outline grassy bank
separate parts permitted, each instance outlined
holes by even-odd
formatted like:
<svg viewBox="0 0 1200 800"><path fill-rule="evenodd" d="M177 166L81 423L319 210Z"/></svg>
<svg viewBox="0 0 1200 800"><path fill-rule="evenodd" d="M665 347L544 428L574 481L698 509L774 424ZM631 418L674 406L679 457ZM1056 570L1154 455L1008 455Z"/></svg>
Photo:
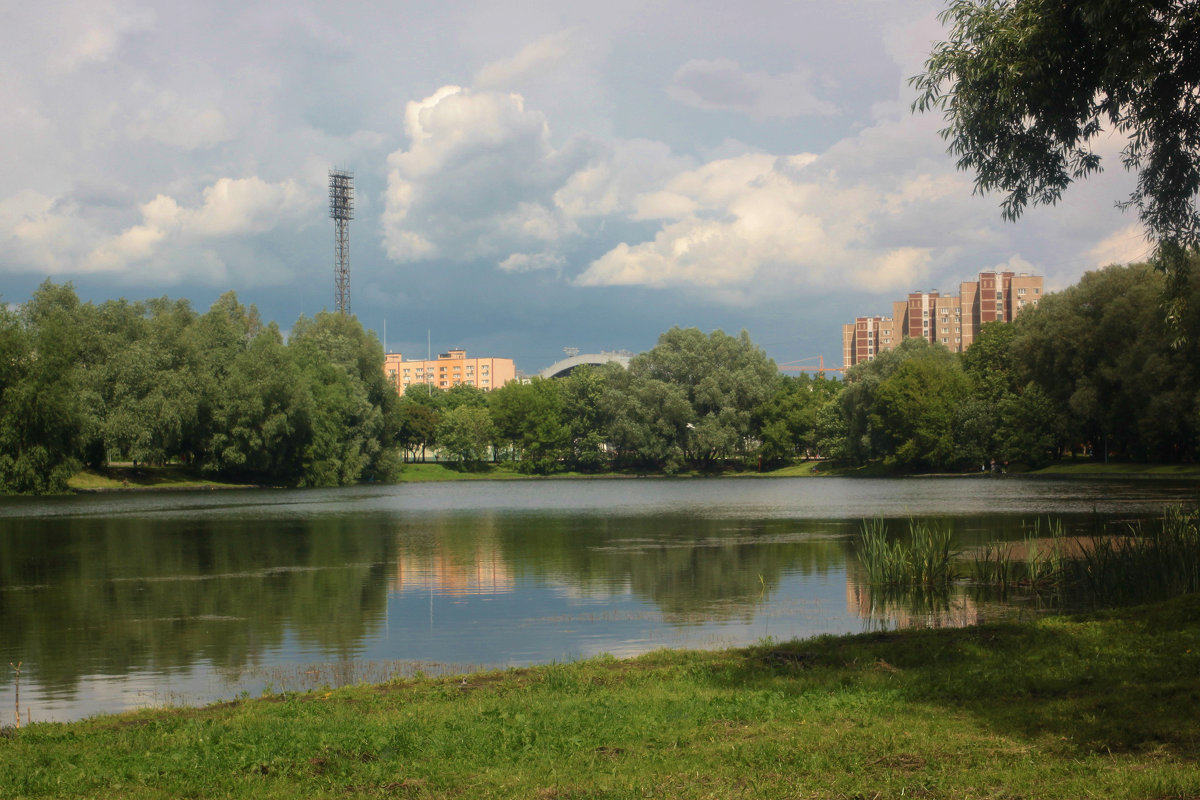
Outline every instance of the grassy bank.
<svg viewBox="0 0 1200 800"><path fill-rule="evenodd" d="M200 709L150 711L71 724L36 724L0 735L0 796L194 797L613 798L797 797L802 798L1195 798L1200 790L1200 595L1168 603L1085 617L986 626L963 630L930 630L821 639L719 652L660 652L629 661L598 659L575 664L249 700Z"/></svg>
<svg viewBox="0 0 1200 800"><path fill-rule="evenodd" d="M97 470L84 470L70 479L69 486L73 491L115 491L125 489L195 489L246 488L246 484L215 481L182 466L173 465L164 467L148 467L112 466ZM519 472L514 463L486 464L466 469L444 462L406 463L398 483L416 482L524 479L542 477L563 479L642 477L642 472L609 472L593 474L565 472L544 477ZM1059 464L1025 474L1058 477L1095 477L1200 478L1200 465L1152 465L1079 462ZM710 477L715 476L775 477L826 476L849 477L882 477L902 475L878 462L863 466L833 465L823 462L811 461L759 472L751 466L743 470L729 469L718 473L704 472L684 472L673 477Z"/></svg>
<svg viewBox="0 0 1200 800"><path fill-rule="evenodd" d="M1067 461L1052 465L1028 474L1056 476L1069 476L1074 475L1090 477L1099 476L1164 478L1200 478L1200 465L1192 464L1181 464L1167 465L1157 464L1109 463L1085 461L1075 462Z"/></svg>
<svg viewBox="0 0 1200 800"><path fill-rule="evenodd" d="M116 491L128 489L206 489L247 488L248 485L213 480L187 467L178 465L158 466L141 466L111 465L103 468L83 470L67 480L69 488L75 491Z"/></svg>

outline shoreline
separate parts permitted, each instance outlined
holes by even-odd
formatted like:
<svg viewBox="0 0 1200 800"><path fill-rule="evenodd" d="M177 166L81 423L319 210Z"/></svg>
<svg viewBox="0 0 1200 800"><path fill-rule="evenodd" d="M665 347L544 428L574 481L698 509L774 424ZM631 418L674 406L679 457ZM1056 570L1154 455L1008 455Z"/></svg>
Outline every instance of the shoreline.
<svg viewBox="0 0 1200 800"><path fill-rule="evenodd" d="M574 662L434 678L422 677L303 693L272 693L199 707L153 708L65 723L42 722L0 729L0 796L223 797L343 796L460 797L881 797L1192 797L1200 795L1200 720L1193 712L1200 689L1200 594L1146 606L954 629L917 628L776 642L716 651L662 650L627 660L604 655Z"/></svg>
<svg viewBox="0 0 1200 800"><path fill-rule="evenodd" d="M859 479L882 478L960 478L1001 479L1014 476L1048 479L1183 480L1200 479L1200 465L1095 464L1091 463L1057 464L1039 470L996 474L983 472L939 473L909 473L884 471L876 465L854 468L820 468L825 462L811 461L762 472L749 470L708 473L691 472L674 475L612 472L594 473L527 474L490 465L485 471L461 471L437 462L407 463L400 478L390 484L457 481L550 480L615 480L648 478L693 479L720 478L810 478L839 477ZM119 466L98 471L86 470L76 474L69 483L69 494L101 494L150 491L215 491L237 489L296 488L271 484L233 483L203 480L177 466L132 468Z"/></svg>

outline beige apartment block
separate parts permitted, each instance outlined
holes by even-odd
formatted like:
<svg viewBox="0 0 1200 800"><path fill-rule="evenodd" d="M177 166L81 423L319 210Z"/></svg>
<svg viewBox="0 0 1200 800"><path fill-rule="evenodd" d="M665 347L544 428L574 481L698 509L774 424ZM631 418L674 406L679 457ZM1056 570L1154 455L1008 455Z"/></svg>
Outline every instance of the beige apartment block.
<svg viewBox="0 0 1200 800"><path fill-rule="evenodd" d="M1044 280L1042 276L989 271L979 273L978 280L961 282L958 295L944 295L937 291L908 293L907 299L892 302L892 317L858 317L854 323L843 325L843 365L846 369L860 362L873 360L878 353L894 349L904 337L917 337L941 344L954 352L963 352L974 340L981 325L994 321L1009 322L1023 310L1037 305L1043 292Z"/></svg>
<svg viewBox="0 0 1200 800"><path fill-rule="evenodd" d="M467 384L486 391L502 386L516 377L515 363L512 359L488 357L468 358L464 349L453 349L447 352L439 354L436 359L405 360L400 352L385 354L385 375L401 395L410 384L419 383L429 384L446 391L456 385Z"/></svg>

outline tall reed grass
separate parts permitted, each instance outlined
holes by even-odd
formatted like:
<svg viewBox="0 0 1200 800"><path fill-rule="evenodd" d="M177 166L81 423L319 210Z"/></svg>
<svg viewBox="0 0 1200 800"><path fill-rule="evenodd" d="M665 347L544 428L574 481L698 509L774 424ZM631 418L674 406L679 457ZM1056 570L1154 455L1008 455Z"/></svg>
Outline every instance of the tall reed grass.
<svg viewBox="0 0 1200 800"><path fill-rule="evenodd" d="M946 586L955 578L952 566L954 553L952 529L924 521L910 520L907 541L900 539L889 541L886 524L881 517L862 521L858 542L860 558L871 584L882 586Z"/></svg>
<svg viewBox="0 0 1200 800"><path fill-rule="evenodd" d="M1019 558L1012 543L989 543L974 554L972 576L975 583L1005 591L1011 587L1021 586L1038 590L1060 588L1064 576L1065 550L1065 537L1061 521L1047 521L1044 531L1040 517L1026 532L1023 545L1019 548L1024 556Z"/></svg>
<svg viewBox="0 0 1200 800"><path fill-rule="evenodd" d="M1025 537L1023 559L1014 555L1014 545L1007 543L990 543L976 553L973 560L973 577L976 583L1005 591L1015 585L1041 591L1059 592L1098 605L1114 605L1151 602L1200 591L1200 511L1186 511L1177 508L1167 510L1160 520L1136 523L1122 534L1100 532L1069 547L1060 521L1048 521L1044 531L1039 519Z"/></svg>
<svg viewBox="0 0 1200 800"><path fill-rule="evenodd" d="M1200 512L1175 508L1167 511L1160 521L1132 525L1128 536L1094 536L1078 557L1064 562L1063 583L1080 589L1099 604L1108 605L1150 602L1200 591Z"/></svg>

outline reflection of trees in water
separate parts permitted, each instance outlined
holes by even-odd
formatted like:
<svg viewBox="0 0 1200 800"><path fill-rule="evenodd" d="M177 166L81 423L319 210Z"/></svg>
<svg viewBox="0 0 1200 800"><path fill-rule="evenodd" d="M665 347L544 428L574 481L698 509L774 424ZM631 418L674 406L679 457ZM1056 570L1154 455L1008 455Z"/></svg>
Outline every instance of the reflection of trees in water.
<svg viewBox="0 0 1200 800"><path fill-rule="evenodd" d="M664 515L649 517L594 516L514 518L501 521L503 547L516 574L564 584L582 594L630 592L657 605L669 621L749 618L777 587L785 573L820 574L841 569L845 559L845 542L831 537L829 524L768 521L747 523L679 516Z"/></svg>
<svg viewBox="0 0 1200 800"><path fill-rule="evenodd" d="M252 662L262 648L281 644L287 632L340 658L351 657L367 631L384 615L386 593L385 569L391 558L391 539L384 525L360 518L243 522L217 521L166 523L160 520L118 518L19 520L0 539L0 646L36 667L39 681L46 687L70 687L84 674L122 674L140 668L170 669L207 659L219 667L236 667Z"/></svg>

